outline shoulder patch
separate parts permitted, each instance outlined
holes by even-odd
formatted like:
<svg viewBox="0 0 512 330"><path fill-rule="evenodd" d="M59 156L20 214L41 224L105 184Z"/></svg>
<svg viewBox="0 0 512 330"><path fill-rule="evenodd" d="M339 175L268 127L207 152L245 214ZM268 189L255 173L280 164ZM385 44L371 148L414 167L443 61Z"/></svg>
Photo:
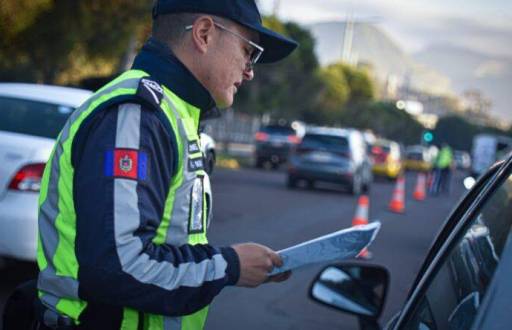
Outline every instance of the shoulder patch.
<svg viewBox="0 0 512 330"><path fill-rule="evenodd" d="M145 100L151 104L155 105L155 106L159 107L163 98L163 89L160 84L150 78L141 78L137 91L137 95Z"/></svg>
<svg viewBox="0 0 512 330"><path fill-rule="evenodd" d="M138 150L128 149L122 149L116 148L116 149L107 151L105 154L104 165L104 174L108 177L130 179L140 181L146 181L148 169L148 157L146 153Z"/></svg>

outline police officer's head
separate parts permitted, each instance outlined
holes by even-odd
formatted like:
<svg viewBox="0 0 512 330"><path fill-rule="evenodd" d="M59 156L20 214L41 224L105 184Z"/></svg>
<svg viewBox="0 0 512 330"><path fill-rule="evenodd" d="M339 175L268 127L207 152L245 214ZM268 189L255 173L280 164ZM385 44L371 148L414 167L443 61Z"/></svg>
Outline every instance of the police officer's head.
<svg viewBox="0 0 512 330"><path fill-rule="evenodd" d="M254 0L157 0L153 9L154 24L153 29L153 36L169 45L176 55L189 69L211 94L219 107L229 107L233 102L233 97L243 81L252 79L254 75L253 66L257 62L268 63L277 61L287 56L296 48L297 44L293 41L261 26L261 17Z"/></svg>

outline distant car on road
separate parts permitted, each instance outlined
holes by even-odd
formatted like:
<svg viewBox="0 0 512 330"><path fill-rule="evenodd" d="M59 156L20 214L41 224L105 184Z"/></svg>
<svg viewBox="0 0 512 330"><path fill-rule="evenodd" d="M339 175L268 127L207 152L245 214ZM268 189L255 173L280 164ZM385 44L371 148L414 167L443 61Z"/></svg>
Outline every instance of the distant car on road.
<svg viewBox="0 0 512 330"><path fill-rule="evenodd" d="M471 158L469 153L464 151L456 150L455 150L453 154L454 158L455 166L458 169L467 171L470 170L471 166Z"/></svg>
<svg viewBox="0 0 512 330"><path fill-rule="evenodd" d="M512 270L512 153L505 161L495 165L485 173L454 209L434 241L418 273L401 310L390 319L384 328L390 330L423 329L450 329L499 330L510 329L512 318L510 311L510 297L512 297L512 283L509 278ZM361 329L380 329L378 322L385 300L389 282L389 274L384 267L360 263L350 262L330 265L317 276L310 289L310 297L323 304L358 316Z"/></svg>
<svg viewBox="0 0 512 330"><path fill-rule="evenodd" d="M370 148L373 162L373 174L386 177L390 179L395 179L404 169L400 145L396 142L383 139L377 139Z"/></svg>
<svg viewBox="0 0 512 330"><path fill-rule="evenodd" d="M90 91L79 89L44 85L0 83L0 257L5 257L22 260L34 261L36 256L38 197L43 170L53 148L56 138L72 111L82 103L91 95Z"/></svg>
<svg viewBox="0 0 512 330"><path fill-rule="evenodd" d="M255 165L257 168L261 168L266 164L270 164L273 168L277 168L279 165L287 162L291 149L299 143L300 143L300 138L295 129L287 125L269 125L265 126L262 126L255 135L255 153L254 151Z"/></svg>
<svg viewBox="0 0 512 330"><path fill-rule="evenodd" d="M337 183L344 185L353 194L358 194L369 189L372 181L371 166L366 150L366 145L362 135L359 131L352 129L326 128L315 128L307 130L301 142L294 150L289 161L287 185L291 188L296 187L298 182L302 180L312 189L317 181Z"/></svg>
<svg viewBox="0 0 512 330"><path fill-rule="evenodd" d="M410 170L416 171L427 172L432 169L432 160L429 155L427 148L417 145L419 146L410 146L406 148L405 155L405 159L404 163L405 169Z"/></svg>

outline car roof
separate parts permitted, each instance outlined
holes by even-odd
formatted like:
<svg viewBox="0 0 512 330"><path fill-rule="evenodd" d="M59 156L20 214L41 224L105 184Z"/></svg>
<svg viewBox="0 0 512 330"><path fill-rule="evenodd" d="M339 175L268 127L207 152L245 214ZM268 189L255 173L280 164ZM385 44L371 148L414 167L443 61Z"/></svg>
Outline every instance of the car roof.
<svg viewBox="0 0 512 330"><path fill-rule="evenodd" d="M395 141L379 138L373 144L376 146L386 146L390 147L394 146L398 146L398 143Z"/></svg>
<svg viewBox="0 0 512 330"><path fill-rule="evenodd" d="M308 128L306 131L306 135L309 134L315 134L326 135L339 136L348 137L351 133L356 131L352 129L339 128L323 127L311 127L313 128Z"/></svg>
<svg viewBox="0 0 512 330"><path fill-rule="evenodd" d="M82 89L58 86L20 83L0 83L0 96L36 101L67 106L73 107L75 108L82 104L92 93L91 91Z"/></svg>

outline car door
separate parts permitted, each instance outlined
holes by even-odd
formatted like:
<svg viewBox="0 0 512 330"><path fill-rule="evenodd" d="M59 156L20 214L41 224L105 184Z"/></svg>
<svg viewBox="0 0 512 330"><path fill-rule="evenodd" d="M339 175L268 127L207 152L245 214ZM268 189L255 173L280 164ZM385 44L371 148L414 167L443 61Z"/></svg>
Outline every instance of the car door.
<svg viewBox="0 0 512 330"><path fill-rule="evenodd" d="M477 187L472 191L455 211L443 230L438 236L426 261L422 268L403 310L397 321L391 328L396 329L451 329L469 329L472 325L500 261L506 244L509 239L512 225L512 160L509 156L509 160L482 179Z"/></svg>

